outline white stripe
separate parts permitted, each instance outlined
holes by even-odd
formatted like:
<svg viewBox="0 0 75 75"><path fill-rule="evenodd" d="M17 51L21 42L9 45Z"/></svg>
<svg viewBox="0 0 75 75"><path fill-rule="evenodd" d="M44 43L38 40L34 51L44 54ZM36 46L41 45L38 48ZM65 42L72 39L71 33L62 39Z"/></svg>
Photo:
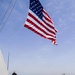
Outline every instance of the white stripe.
<svg viewBox="0 0 75 75"><path fill-rule="evenodd" d="M51 36L47 35L46 34L46 38L51 38ZM55 39L57 38L52 38Z"/></svg>

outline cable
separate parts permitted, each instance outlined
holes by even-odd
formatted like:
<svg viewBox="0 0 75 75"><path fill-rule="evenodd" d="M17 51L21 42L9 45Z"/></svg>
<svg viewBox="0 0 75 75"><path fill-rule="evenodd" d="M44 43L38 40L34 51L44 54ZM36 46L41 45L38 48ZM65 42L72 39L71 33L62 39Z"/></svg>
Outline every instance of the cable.
<svg viewBox="0 0 75 75"><path fill-rule="evenodd" d="M13 10L15 5L17 1L18 0L15 0L15 1L11 10L6 20L2 26L0 30L0 32L3 28L9 17L12 12L12 10ZM3 20L5 16L8 11L9 10L7 10L3 18ZM13 0L9 1L12 2L12 1ZM9 6L10 6L10 5L9 4ZM2 23L1 22L1 24L2 24Z"/></svg>
<svg viewBox="0 0 75 75"><path fill-rule="evenodd" d="M8 7L2 19L3 20L7 13L10 7L10 3L11 5L12 0L10 0L9 6Z"/></svg>
<svg viewBox="0 0 75 75"><path fill-rule="evenodd" d="M8 19L12 12L17 1L18 0L15 0L15 2L8 16L1 29L0 28L0 32L3 28Z"/></svg>
<svg viewBox="0 0 75 75"><path fill-rule="evenodd" d="M11 36L11 38L6 42L9 43L11 40L12 39L16 36L17 32L18 33L23 29L23 25L16 33L15 31L15 34ZM15 0L14 4L12 8L8 17L4 23L1 29L1 31L7 21L15 5L17 1L18 0ZM6 45L7 45L6 43L5 45L0 48L2 48Z"/></svg>
<svg viewBox="0 0 75 75"><path fill-rule="evenodd" d="M2 0L2 3L1 1L0 6L3 4L4 0Z"/></svg>
<svg viewBox="0 0 75 75"><path fill-rule="evenodd" d="M6 15L9 10L10 6L12 2L12 0L10 0L9 6L8 7L2 19L0 20L3 21ZM1 31L3 27L3 25L2 28L0 30ZM2 25L2 22L1 23L0 25Z"/></svg>
<svg viewBox="0 0 75 75"><path fill-rule="evenodd" d="M3 0L1 4L0 5L1 7L3 5L4 1L5 0ZM3 14L3 9L0 14L0 17L2 12Z"/></svg>

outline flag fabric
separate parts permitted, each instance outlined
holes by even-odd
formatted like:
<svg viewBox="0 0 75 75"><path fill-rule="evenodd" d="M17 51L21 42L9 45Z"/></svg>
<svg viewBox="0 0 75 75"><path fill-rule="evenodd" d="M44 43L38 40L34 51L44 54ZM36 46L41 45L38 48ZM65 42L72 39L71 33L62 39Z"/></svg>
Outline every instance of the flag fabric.
<svg viewBox="0 0 75 75"><path fill-rule="evenodd" d="M24 27L28 28L29 29L39 35L43 37L44 38L46 38L52 41L53 44L57 44L56 41L56 32L57 32L56 28L55 28L52 20L43 7L39 1L40 0L30 0L30 4L28 14L27 19L24 25Z"/></svg>

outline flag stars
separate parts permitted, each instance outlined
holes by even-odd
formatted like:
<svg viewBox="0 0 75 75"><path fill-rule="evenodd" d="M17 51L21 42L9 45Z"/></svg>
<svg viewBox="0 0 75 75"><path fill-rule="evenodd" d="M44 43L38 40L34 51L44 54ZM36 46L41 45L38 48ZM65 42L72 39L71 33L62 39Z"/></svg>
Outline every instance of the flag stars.
<svg viewBox="0 0 75 75"><path fill-rule="evenodd" d="M42 12L43 8L41 4L38 0L29 0L31 1L30 6L30 10L34 12L41 20L43 16L42 17L43 13Z"/></svg>

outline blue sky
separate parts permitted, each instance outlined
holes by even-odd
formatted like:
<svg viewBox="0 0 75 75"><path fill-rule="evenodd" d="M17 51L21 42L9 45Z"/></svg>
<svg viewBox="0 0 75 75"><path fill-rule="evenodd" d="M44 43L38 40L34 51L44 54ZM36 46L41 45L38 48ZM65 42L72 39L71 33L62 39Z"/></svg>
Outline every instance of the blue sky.
<svg viewBox="0 0 75 75"><path fill-rule="evenodd" d="M62 73L66 73L67 75L74 74L75 74L75 0L49 0L43 1L45 0L40 0L40 1L44 8L48 13L52 19L56 28L58 29L57 37L57 41L58 45L57 46L52 44L51 45L51 41L43 38L34 33L26 28L24 28L24 24L27 17L28 10L29 6L29 0L17 0L16 4L11 14L8 19L3 28L0 32L0 50L1 48L6 64L7 62L8 53L10 53L10 61L9 72L10 74L15 71L19 74L17 75L61 75ZM10 13L12 6L15 0L14 1L13 0L8 12L3 20L2 19L3 16L8 7L10 0L4 1L2 5L1 6L2 1L2 0L0 2L0 29L1 27L7 18L9 13Z"/></svg>

